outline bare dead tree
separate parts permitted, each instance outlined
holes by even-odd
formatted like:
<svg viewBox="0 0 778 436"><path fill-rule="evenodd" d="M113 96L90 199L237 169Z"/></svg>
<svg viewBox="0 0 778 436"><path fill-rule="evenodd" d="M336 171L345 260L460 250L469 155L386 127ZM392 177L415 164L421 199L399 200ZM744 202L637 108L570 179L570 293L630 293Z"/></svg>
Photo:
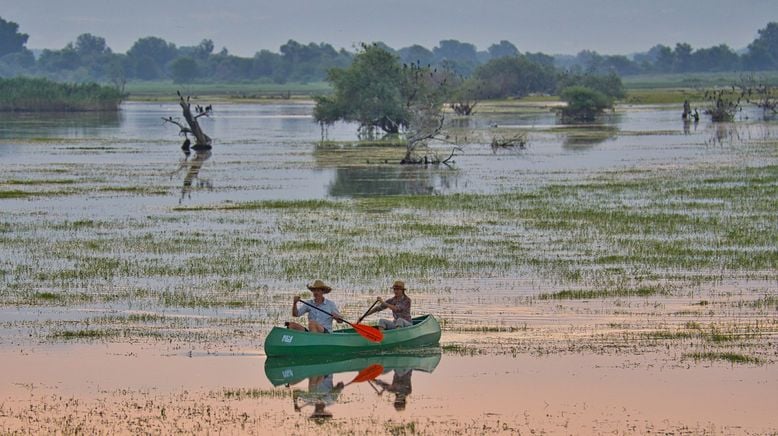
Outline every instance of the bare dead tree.
<svg viewBox="0 0 778 436"><path fill-rule="evenodd" d="M424 104L415 104L409 108L409 122L405 133L406 139L406 153L400 164L448 164L456 153L463 150L455 145L448 156L444 158L437 154L432 153L428 146L431 141L448 142L445 136L441 133L443 129L445 118L442 113L440 105L433 102L428 102ZM419 152L424 149L424 153Z"/></svg>
<svg viewBox="0 0 778 436"><path fill-rule="evenodd" d="M729 122L734 121L735 114L742 109L741 104L743 100L733 85L731 90L727 88L716 89L712 90L706 90L703 95L703 99L708 102L705 113L708 114L713 122Z"/></svg>
<svg viewBox="0 0 778 436"><path fill-rule="evenodd" d="M407 123L405 130L406 152L400 164L433 164L448 163L461 148L454 147L448 157L444 158L432 152L429 147L430 141L448 142L442 133L445 119L442 111L443 101L446 95L446 87L451 72L415 66L411 66L406 84L408 90L405 94L409 96L406 101Z"/></svg>
<svg viewBox="0 0 778 436"><path fill-rule="evenodd" d="M473 114L475 108L478 103L478 100L461 100L450 103L449 106L457 115L466 116Z"/></svg>
<svg viewBox="0 0 778 436"><path fill-rule="evenodd" d="M177 91L179 98L179 103L182 108L185 124L172 117L162 117L163 121L167 123L171 123L179 127L179 135L185 136L185 145L189 140L188 138L191 134L195 139L195 145L191 147L195 150L206 150L211 149L212 141L210 137L203 132L199 124L198 119L202 117L209 117L212 113L212 107L210 104L204 108L196 104L196 115L192 114L189 95L185 98Z"/></svg>
<svg viewBox="0 0 778 436"><path fill-rule="evenodd" d="M774 86L769 83L768 79L764 77L758 78L753 74L743 74L736 85L740 89L741 93L740 97L748 103L752 104L762 109L764 119L768 118L769 116L778 114L778 87Z"/></svg>
<svg viewBox="0 0 778 436"><path fill-rule="evenodd" d="M526 131L509 136L497 135L493 137L490 145L494 154L501 149L517 149L522 150L526 148L528 141Z"/></svg>

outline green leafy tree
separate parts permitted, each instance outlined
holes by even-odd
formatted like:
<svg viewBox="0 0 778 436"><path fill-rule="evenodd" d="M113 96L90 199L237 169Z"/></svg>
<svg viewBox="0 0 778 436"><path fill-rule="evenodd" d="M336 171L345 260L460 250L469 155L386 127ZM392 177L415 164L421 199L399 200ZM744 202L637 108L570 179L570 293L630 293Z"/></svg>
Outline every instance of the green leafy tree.
<svg viewBox="0 0 778 436"><path fill-rule="evenodd" d="M670 47L662 45L657 45L648 53L654 52L656 57L655 66L656 70L660 72L672 72L673 67L675 63L675 55L674 51Z"/></svg>
<svg viewBox="0 0 778 436"><path fill-rule="evenodd" d="M693 66L692 55L693 50L690 44L686 43L677 43L674 52L674 65L673 70L676 72L688 72L693 70Z"/></svg>
<svg viewBox="0 0 778 436"><path fill-rule="evenodd" d="M95 36L89 33L84 33L77 37L74 47L78 55L83 58L90 57L97 57L101 55L110 54L111 50L107 45L105 39L101 37Z"/></svg>
<svg viewBox="0 0 778 436"><path fill-rule="evenodd" d="M198 74L198 66L196 61L190 57L179 57L172 61L170 68L172 77L175 83L185 84L186 83L191 83Z"/></svg>
<svg viewBox="0 0 778 436"><path fill-rule="evenodd" d="M350 67L344 69L338 68L329 71L328 80L333 86L335 94L318 98L314 114L316 121L325 124L330 124L338 120L358 122L361 129L372 132L375 127L387 133L398 133L401 128L407 124L408 114L406 108L407 95L403 95L405 77L397 57L376 45L363 45L362 49L355 57Z"/></svg>
<svg viewBox="0 0 778 436"><path fill-rule="evenodd" d="M725 44L716 46L705 49L696 49L692 55L692 59L695 71L711 72L714 71L734 71L740 68L740 58L732 49Z"/></svg>
<svg viewBox="0 0 778 436"><path fill-rule="evenodd" d="M3 18L0 18L0 58L8 54L20 52L25 50L25 45L29 36L18 31L19 27L17 23L4 20Z"/></svg>
<svg viewBox="0 0 778 436"><path fill-rule="evenodd" d="M518 49L513 44L506 40L502 40L497 44L492 44L488 49L488 51L490 58L494 59L502 57L514 57L520 54Z"/></svg>
<svg viewBox="0 0 778 436"><path fill-rule="evenodd" d="M611 99L615 99L624 98L626 94L621 78L616 74L612 73L604 75L588 73L584 74L565 72L559 75L558 84L558 89L560 93L566 88L580 86L595 90L605 95Z"/></svg>
<svg viewBox="0 0 778 436"><path fill-rule="evenodd" d="M137 40L127 52L127 56L133 59L135 66L135 73L136 77L147 80L161 78L164 74L165 65L176 57L178 53L175 45L157 37L146 37Z"/></svg>
<svg viewBox="0 0 778 436"><path fill-rule="evenodd" d="M477 68L468 82L464 86L471 90L471 95L475 98L482 99L516 97L520 98L532 93L549 93L554 91L556 86L556 71L552 66L535 63L523 56L517 57L505 57L494 59Z"/></svg>
<svg viewBox="0 0 778 436"><path fill-rule="evenodd" d="M79 56L72 43L68 43L62 50L52 50L46 49L42 51L38 61L38 65L41 70L49 72L58 72L64 70L73 70L81 66L81 61Z"/></svg>
<svg viewBox="0 0 778 436"><path fill-rule="evenodd" d="M415 64L418 66L435 64L434 54L430 50L420 45L413 45L408 47L400 49L398 53L403 63L408 64Z"/></svg>
<svg viewBox="0 0 778 436"><path fill-rule="evenodd" d="M613 101L610 97L599 91L582 86L572 86L562 90L559 97L568 104L562 111L563 117L575 121L591 121L595 119L597 115L602 113L604 110L612 107Z"/></svg>
<svg viewBox="0 0 778 436"><path fill-rule="evenodd" d="M199 59L207 59L213 52L215 46L211 39L203 39L194 50L194 56Z"/></svg>
<svg viewBox="0 0 778 436"><path fill-rule="evenodd" d="M778 69L778 22L769 22L765 28L758 31L758 36L748 47L748 52L745 56L744 62L747 68L751 70L763 70Z"/></svg>
<svg viewBox="0 0 778 436"><path fill-rule="evenodd" d="M262 50L254 55L252 67L252 75L256 77L272 77L276 71L280 70L280 64L282 61L281 56L268 50Z"/></svg>

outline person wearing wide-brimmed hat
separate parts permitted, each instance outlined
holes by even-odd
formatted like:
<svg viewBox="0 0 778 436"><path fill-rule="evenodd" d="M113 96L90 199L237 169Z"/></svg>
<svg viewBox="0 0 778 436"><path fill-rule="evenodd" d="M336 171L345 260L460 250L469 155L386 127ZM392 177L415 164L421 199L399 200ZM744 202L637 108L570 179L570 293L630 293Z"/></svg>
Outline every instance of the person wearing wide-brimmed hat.
<svg viewBox="0 0 778 436"><path fill-rule="evenodd" d="M318 420L325 420L333 417L332 413L325 409L326 407L335 403L340 393L345 387L343 382L334 383L332 374L308 377L308 392L296 390L292 392L294 410L299 412L307 406L312 405L314 409L309 419ZM298 400L302 400L302 404L298 405Z"/></svg>
<svg viewBox="0 0 778 436"><path fill-rule="evenodd" d="M384 301L380 296L376 299L381 304L368 312L365 316L387 309L391 309L394 320L382 319L379 322L379 328L384 329L391 329L405 327L412 325L411 310L411 300L406 294L406 287L403 281L398 280L393 283L392 289L395 296Z"/></svg>
<svg viewBox="0 0 778 436"><path fill-rule="evenodd" d="M333 301L324 298L324 295L329 293L332 289L321 280L316 279L311 285L306 286L313 293L313 298L305 302L322 310L323 311L316 310L307 305L297 306L301 298L297 295L293 298L292 317L298 317L308 313L308 328L296 322L289 322L285 325L291 329L321 333L332 333L332 320L335 319L338 323L343 322L336 305ZM333 316L323 313L322 311L331 313Z"/></svg>

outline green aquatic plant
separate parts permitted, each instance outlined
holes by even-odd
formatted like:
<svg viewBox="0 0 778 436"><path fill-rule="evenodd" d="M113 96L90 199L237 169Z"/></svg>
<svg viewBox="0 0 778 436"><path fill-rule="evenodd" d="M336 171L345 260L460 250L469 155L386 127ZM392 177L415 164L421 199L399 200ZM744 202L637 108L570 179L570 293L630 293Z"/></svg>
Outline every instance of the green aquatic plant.
<svg viewBox="0 0 778 436"><path fill-rule="evenodd" d="M683 358L688 358L697 361L705 360L710 361L723 360L735 364L760 364L764 362L759 358L739 353L731 352L717 352L709 351L707 352L701 352L687 353L683 355Z"/></svg>
<svg viewBox="0 0 778 436"><path fill-rule="evenodd" d="M80 330L64 330L56 331L49 335L49 338L56 340L77 340L81 339L90 340L110 338L118 336L118 332L109 330L91 329L84 329Z"/></svg>
<svg viewBox="0 0 778 436"><path fill-rule="evenodd" d="M564 290L551 293L543 293L538 295L538 299L543 300L580 299L584 299L636 297L642 297L644 298L657 295L670 295L671 291L670 287L657 285L658 286L642 286L634 289L628 288L605 289L591 290Z"/></svg>
<svg viewBox="0 0 778 436"><path fill-rule="evenodd" d="M0 111L33 111L37 112L66 111L115 111L126 96L113 87L101 86L95 83L87 84L76 84L58 83L47 79L39 78L16 77L8 79L0 78Z"/></svg>

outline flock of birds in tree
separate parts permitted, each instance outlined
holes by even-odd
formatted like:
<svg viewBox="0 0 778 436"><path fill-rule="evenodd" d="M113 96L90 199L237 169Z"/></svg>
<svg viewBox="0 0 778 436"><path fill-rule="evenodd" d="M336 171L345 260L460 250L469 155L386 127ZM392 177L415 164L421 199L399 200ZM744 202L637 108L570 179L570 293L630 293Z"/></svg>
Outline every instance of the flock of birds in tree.
<svg viewBox="0 0 778 436"><path fill-rule="evenodd" d="M202 106L198 105L196 105L195 108L196 112L199 114L205 113L210 114L212 111L213 110L212 105L207 105L207 106L203 108Z"/></svg>

